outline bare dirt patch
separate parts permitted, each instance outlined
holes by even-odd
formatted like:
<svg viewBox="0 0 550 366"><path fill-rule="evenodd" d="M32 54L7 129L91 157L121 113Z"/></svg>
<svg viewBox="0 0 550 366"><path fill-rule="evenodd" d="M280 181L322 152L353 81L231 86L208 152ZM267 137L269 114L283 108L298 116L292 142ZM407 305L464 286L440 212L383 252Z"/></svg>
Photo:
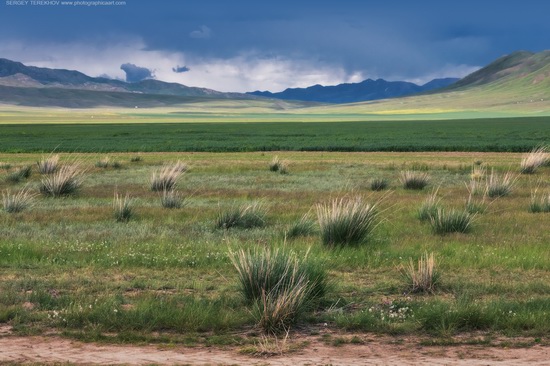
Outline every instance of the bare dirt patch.
<svg viewBox="0 0 550 366"><path fill-rule="evenodd" d="M417 339L403 339L397 344L387 337L364 338L364 343L355 345L349 344L337 347L325 344L317 337L307 338L308 346L295 352L265 357L243 355L237 348L225 349L201 347L192 348L176 346L168 348L155 346L111 345L78 342L56 337L20 337L8 335L0 338L0 363L65 363L95 365L111 365L115 364L142 365L154 364L165 365L175 364L196 365L345 365L475 365L547 365L550 358L550 348L539 345L527 348L512 348L471 345L449 346L420 346Z"/></svg>

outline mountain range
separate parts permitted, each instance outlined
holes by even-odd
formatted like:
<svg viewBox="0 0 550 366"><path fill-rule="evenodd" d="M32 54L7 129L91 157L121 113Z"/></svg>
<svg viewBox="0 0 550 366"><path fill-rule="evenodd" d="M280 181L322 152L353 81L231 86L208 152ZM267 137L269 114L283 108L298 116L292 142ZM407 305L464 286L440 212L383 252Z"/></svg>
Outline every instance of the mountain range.
<svg viewBox="0 0 550 366"><path fill-rule="evenodd" d="M289 88L281 92L275 93L267 91L260 91L250 92L247 94L272 98L287 100L311 101L329 103L349 103L391 98L415 94L430 91L448 86L459 80L458 78L444 78L442 79L435 79L423 85L418 85L411 82L399 81L387 81L383 79L374 80L370 79L365 80L359 83L346 83L333 86L328 86L316 85L305 88Z"/></svg>
<svg viewBox="0 0 550 366"><path fill-rule="evenodd" d="M397 97L428 91L446 86L458 80L453 78L433 80L421 86L408 82L397 81L391 82L382 79L374 80L369 79L359 83L342 84L335 86L325 86L317 85L306 88L288 89L280 93L260 92L244 93L226 93L204 88L191 87L176 83L171 83L150 79L132 83L101 77L91 77L78 71L27 66L22 63L0 58L0 101L7 103L36 106L42 105L81 108L100 105L130 107L134 105L145 107L156 107L188 102L200 98L233 99L255 99L259 97L297 101L332 103L345 103Z"/></svg>
<svg viewBox="0 0 550 366"><path fill-rule="evenodd" d="M484 67L460 80L450 79L437 79L421 86L405 82L390 82L382 80L366 80L360 83L292 89L279 93L260 92L252 94L228 93L153 80L145 80L133 83L105 78L94 78L77 71L52 69L28 66L5 59L0 59L0 103L27 106L48 106L74 108L88 108L100 106L117 107L157 107L191 105L188 103L218 101L228 106L228 101L236 108L266 108L273 111L278 111L308 107L308 113L372 113L376 114L431 113L435 111L505 111L528 111L539 114L549 110L550 92L550 51L537 52L519 51L501 57ZM323 104L312 100L324 102L356 102L351 104ZM288 100L275 99L278 93ZM376 98L391 98L382 100L373 100Z"/></svg>

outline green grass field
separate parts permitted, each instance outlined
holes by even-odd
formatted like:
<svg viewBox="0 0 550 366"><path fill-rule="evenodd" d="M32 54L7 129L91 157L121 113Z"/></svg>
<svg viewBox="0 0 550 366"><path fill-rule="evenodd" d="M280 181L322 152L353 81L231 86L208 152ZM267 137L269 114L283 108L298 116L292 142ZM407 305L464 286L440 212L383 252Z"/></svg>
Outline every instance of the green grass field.
<svg viewBox="0 0 550 366"><path fill-rule="evenodd" d="M546 117L504 118L449 120L338 122L285 122L179 123L89 124L85 123L63 124L0 124L0 152L49 152L53 151L74 152L140 152L201 151L221 152L290 150L299 151L492 151L515 152L528 151L533 147L550 141L550 118Z"/></svg>
<svg viewBox="0 0 550 366"><path fill-rule="evenodd" d="M550 325L549 276L550 272L548 214L528 212L531 192L537 185L540 192L549 192L550 168L542 167L533 175L520 175L509 196L487 201L487 209L475 217L471 233L439 235L417 217L417 210L433 188L438 187L443 206L450 208L464 208L468 197L466 187L474 161L498 172L518 171L521 154L501 153L404 153L276 152L280 159L289 161L288 175L269 171L268 164L276 153L142 153L135 163L130 161L135 153L109 153L110 162L120 162L118 167L99 168L95 163L107 155L99 153L62 155L62 164L80 160L87 173L79 195L60 199L38 196L34 206L18 214L0 213L0 323L11 325L17 334L43 334L53 332L80 339L116 342L146 342L250 346L261 336L253 306L244 300L239 291L236 274L227 253L242 248L283 248L303 256L309 249L309 257L324 267L332 284L321 302L291 329L315 335L320 326L339 331L418 335L439 339L466 333L478 338L480 330L486 339L501 335L531 337L533 344L548 335ZM357 247L331 248L322 245L319 230L302 237L284 239L284 233L307 211L315 219L314 205L338 197L358 195L379 204L381 221L368 242ZM41 154L0 154L0 191L13 191L26 186L37 193L41 178L35 168ZM164 163L180 160L189 164L190 170L181 177L177 189L188 201L182 209L162 209L159 194L149 189L150 174ZM434 252L442 279L434 294L410 294L398 268L426 252ZM215 221L219 212L233 205L261 201L268 210L264 228L216 230ZM430 174L431 186L421 191L403 190L398 180L400 171L412 169ZM114 192L131 195L135 215L127 222L116 222L112 205ZM34 166L31 177L18 183L6 182L7 175L26 165ZM370 180L383 177L389 181L388 191L371 192Z"/></svg>

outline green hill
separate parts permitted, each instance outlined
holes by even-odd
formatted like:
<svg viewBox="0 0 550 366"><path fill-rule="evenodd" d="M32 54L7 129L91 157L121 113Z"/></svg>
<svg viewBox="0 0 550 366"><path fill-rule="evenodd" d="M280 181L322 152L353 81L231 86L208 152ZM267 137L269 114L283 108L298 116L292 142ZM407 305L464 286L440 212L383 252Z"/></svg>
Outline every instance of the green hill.
<svg viewBox="0 0 550 366"><path fill-rule="evenodd" d="M423 115L437 115L437 117L456 117L460 118L475 114L482 116L488 116L496 114L511 115L519 114L546 115L550 114L550 51L535 53L520 51L500 58L483 68L465 77L451 86L433 93L395 99L363 103L357 103L339 106L322 107L311 109L310 113L337 113L370 114L377 116L387 116L391 115L403 118L408 116Z"/></svg>

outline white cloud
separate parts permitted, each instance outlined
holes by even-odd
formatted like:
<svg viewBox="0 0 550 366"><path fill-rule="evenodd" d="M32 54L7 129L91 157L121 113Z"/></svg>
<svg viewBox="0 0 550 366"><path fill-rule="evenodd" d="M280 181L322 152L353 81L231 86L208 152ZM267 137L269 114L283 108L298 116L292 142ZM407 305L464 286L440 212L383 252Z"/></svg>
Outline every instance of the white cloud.
<svg viewBox="0 0 550 366"><path fill-rule="evenodd" d="M212 32L210 28L204 25L203 25L198 29L200 30L195 30L190 33L189 37L197 39L207 39L211 37L212 36Z"/></svg>
<svg viewBox="0 0 550 366"><path fill-rule="evenodd" d="M281 57L266 57L254 52L247 52L227 59L215 58L206 59L178 52L155 51L147 50L144 43L139 39L125 39L106 43L25 44L14 42L1 42L0 53L3 57L34 66L77 70L91 76L108 76L125 80L125 73L119 66L125 63L132 63L152 70L158 80L224 91L242 92L258 90L280 91L290 87L305 87L316 84L331 85L346 82L357 82L363 80L364 75L360 72L348 73L344 68L325 63L303 59L293 59ZM184 73L173 73L173 65L187 65L191 70Z"/></svg>
<svg viewBox="0 0 550 366"><path fill-rule="evenodd" d="M91 76L109 75L114 78L125 79L125 73L119 66L125 63L132 63L152 70L158 80L181 83L190 86L203 87L221 91L243 92L259 90L280 91L290 87L305 87L317 84L326 85L335 85L341 83L359 82L367 78L375 79L381 77L391 81L402 80L423 84L435 78L448 77L462 77L478 69L478 66L448 64L434 71L413 78L398 74L390 75L380 75L376 70L362 71L348 71L343 67L331 63L301 58L277 57L268 57L255 51L245 52L231 58L204 58L179 52L173 52L149 50L141 39L137 38L111 40L106 43L23 44L15 42L1 42L0 53L3 57L22 62L28 65L44 67L74 69ZM184 73L173 73L173 65L185 65L191 70Z"/></svg>

